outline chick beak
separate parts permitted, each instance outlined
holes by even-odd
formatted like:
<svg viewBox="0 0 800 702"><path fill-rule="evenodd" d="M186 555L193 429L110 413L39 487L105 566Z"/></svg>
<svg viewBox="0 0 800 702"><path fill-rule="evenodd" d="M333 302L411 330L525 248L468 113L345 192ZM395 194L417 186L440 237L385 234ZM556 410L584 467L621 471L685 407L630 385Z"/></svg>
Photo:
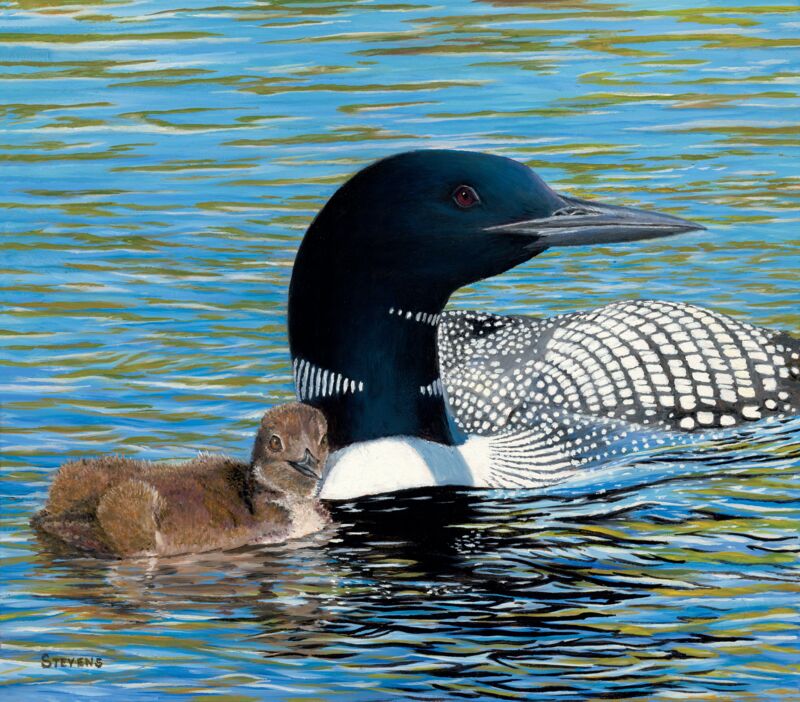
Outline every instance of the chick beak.
<svg viewBox="0 0 800 702"><path fill-rule="evenodd" d="M304 475L315 480L319 480L322 476L316 470L319 464L319 460L306 448L304 455L301 460L295 461L291 460L287 461L290 465Z"/></svg>

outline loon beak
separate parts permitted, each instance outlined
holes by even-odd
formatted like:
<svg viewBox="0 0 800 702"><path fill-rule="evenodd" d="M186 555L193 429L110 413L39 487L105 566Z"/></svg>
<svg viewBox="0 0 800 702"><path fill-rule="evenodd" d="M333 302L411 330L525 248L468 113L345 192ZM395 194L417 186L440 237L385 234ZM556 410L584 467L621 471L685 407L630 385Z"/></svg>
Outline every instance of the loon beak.
<svg viewBox="0 0 800 702"><path fill-rule="evenodd" d="M634 208L604 204L565 196L559 196L564 204L548 217L514 222L487 228L487 231L523 234L536 237L538 243L547 247L620 243L661 237L705 229L703 226L678 217Z"/></svg>
<svg viewBox="0 0 800 702"><path fill-rule="evenodd" d="M319 464L319 460L311 454L310 450L306 448L303 458L298 461L289 460L288 463L302 474L318 481L321 477L316 470Z"/></svg>

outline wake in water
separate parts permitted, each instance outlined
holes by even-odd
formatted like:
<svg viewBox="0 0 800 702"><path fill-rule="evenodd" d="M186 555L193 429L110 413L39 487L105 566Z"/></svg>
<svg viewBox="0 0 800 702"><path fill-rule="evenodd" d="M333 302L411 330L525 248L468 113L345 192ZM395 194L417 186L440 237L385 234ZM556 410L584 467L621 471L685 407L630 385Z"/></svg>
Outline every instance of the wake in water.
<svg viewBox="0 0 800 702"><path fill-rule="evenodd" d="M669 434L632 430L620 432L613 443L616 452L610 461L591 460L572 476L563 481L545 488L540 492L547 495L574 496L587 494L602 495L621 490L629 491L674 479L686 480L747 471L755 467L768 467L773 470L784 470L788 473L800 472L800 417L782 419L771 419L726 431L718 431L699 434Z"/></svg>

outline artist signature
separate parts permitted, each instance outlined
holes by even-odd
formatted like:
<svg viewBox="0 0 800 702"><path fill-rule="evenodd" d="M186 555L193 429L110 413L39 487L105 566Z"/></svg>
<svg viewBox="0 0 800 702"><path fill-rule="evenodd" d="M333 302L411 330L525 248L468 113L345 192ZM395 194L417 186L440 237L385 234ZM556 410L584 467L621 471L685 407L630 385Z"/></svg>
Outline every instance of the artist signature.
<svg viewBox="0 0 800 702"><path fill-rule="evenodd" d="M49 653L42 653L40 661L42 668L103 668L103 659L98 656L82 656L52 655Z"/></svg>

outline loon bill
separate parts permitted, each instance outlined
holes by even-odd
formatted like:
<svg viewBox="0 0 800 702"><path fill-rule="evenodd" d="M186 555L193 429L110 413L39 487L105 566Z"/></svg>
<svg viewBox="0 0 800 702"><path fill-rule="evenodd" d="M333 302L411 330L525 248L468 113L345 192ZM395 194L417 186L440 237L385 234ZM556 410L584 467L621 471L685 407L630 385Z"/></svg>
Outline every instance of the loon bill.
<svg viewBox="0 0 800 702"><path fill-rule="evenodd" d="M442 312L450 295L458 288L501 273L553 247L627 242L676 234L704 228L674 216L558 195L526 166L507 158L472 152L432 150L403 153L371 164L340 187L310 225L298 252L289 290L289 337L297 397L327 414L332 453L321 496L332 499L438 484L533 488L564 480L583 468L617 455L669 441L669 432L692 433L723 429L758 419L800 413L800 340L785 333L758 328L691 305L657 301L630 301L549 319L470 312Z"/></svg>

